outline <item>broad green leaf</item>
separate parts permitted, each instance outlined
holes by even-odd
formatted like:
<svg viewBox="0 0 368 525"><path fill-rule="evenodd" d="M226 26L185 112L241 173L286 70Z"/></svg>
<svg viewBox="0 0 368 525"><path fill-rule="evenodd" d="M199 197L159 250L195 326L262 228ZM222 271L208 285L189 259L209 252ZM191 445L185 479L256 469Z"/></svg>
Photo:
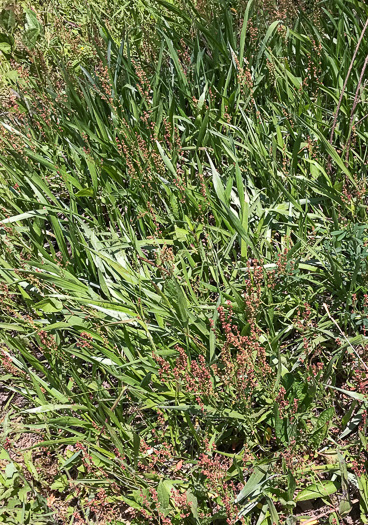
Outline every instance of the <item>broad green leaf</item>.
<svg viewBox="0 0 368 525"><path fill-rule="evenodd" d="M0 22L3 27L8 31L12 30L14 27L16 23L15 15L13 9L11 8L6 8L1 11L0 16Z"/></svg>
<svg viewBox="0 0 368 525"><path fill-rule="evenodd" d="M56 299L52 298L45 298L39 302L34 305L35 308L43 311L46 313L58 312L58 311L62 310L63 306L62 302Z"/></svg>
<svg viewBox="0 0 368 525"><path fill-rule="evenodd" d="M247 482L236 498L234 503L238 503L246 498L253 492L260 489L265 479L270 466L266 464L257 466Z"/></svg>
<svg viewBox="0 0 368 525"><path fill-rule="evenodd" d="M340 487L339 483L326 480L321 482L317 484L312 484L298 493L295 499L297 501L303 501L312 500L320 498L324 498L337 492Z"/></svg>

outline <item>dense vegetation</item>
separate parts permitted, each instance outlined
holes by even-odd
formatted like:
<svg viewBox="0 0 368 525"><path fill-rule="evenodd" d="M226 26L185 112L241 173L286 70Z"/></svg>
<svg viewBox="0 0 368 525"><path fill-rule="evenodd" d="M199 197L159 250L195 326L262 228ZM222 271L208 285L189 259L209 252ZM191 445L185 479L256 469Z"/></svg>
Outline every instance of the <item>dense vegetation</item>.
<svg viewBox="0 0 368 525"><path fill-rule="evenodd" d="M224 2L215 0L132 3L128 10L118 1L86 5L71 0L31 6L6 4L1 14L2 94L0 169L1 383L0 522L38 524L227 524L322 523L368 523L367 428L368 231L367 194L368 135L366 67L368 5L357 0Z"/></svg>

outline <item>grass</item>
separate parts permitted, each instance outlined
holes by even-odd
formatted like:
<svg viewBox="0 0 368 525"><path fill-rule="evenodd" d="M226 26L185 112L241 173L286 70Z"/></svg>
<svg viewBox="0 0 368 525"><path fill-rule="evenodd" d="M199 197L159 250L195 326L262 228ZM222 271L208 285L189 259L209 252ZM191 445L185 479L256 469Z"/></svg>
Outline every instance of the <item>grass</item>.
<svg viewBox="0 0 368 525"><path fill-rule="evenodd" d="M0 249L2 388L8 395L4 408L0 470L1 523L263 524L311 522L328 523L368 523L367 439L367 234L365 45L358 45L367 16L367 6L357 1L274 5L266 2L173 5L161 0L145 7L156 23L141 41L136 27L126 31L123 40L98 17L90 63L60 60L58 46L49 48L47 61L29 51L12 66L17 74L8 106L2 116Z"/></svg>

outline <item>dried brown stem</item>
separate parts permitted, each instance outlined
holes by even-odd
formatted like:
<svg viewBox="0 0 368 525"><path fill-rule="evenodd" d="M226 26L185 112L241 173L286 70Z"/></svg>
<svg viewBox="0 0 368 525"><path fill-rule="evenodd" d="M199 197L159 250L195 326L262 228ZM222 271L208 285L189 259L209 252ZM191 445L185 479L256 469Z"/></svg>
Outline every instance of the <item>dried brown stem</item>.
<svg viewBox="0 0 368 525"><path fill-rule="evenodd" d="M328 515L338 511L338 507L334 507L334 508L328 510L328 511L313 517L305 521L302 521L302 525L308 525L317 524L320 519L324 517L328 516ZM353 504L354 504L358 502L360 500L356 499L351 502Z"/></svg>

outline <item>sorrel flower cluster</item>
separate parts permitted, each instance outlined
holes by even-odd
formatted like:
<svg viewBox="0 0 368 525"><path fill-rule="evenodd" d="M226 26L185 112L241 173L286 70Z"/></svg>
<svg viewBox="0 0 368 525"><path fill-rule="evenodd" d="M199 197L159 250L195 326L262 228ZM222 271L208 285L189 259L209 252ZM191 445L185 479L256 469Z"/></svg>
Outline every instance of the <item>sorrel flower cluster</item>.
<svg viewBox="0 0 368 525"><path fill-rule="evenodd" d="M229 403L233 405L239 402L250 401L255 389L266 382L271 373L265 349L261 341L261 331L257 324L256 319L261 300L262 284L264 280L263 268L256 260L249 264L249 277L245 283L243 314L246 320L242 327L240 321L236 316L232 303L228 300L226 305L217 307L218 319L217 327L214 321L210 320L211 330L216 334L218 354L210 364L203 353L194 358L190 359L184 349L179 345L174 346L178 354L173 363L166 359L154 353L153 357L159 367L158 377L161 382L173 382L184 392L193 394L198 405L203 409L205 404ZM221 392L226 392L227 396L221 397Z"/></svg>
<svg viewBox="0 0 368 525"><path fill-rule="evenodd" d="M207 365L206 361L203 355L199 355L197 359L190 362L184 349L178 345L175 348L179 354L173 367L164 359L154 353L153 357L159 366L159 376L161 380L168 381L173 381L181 385L182 389L195 395L196 402L204 409L204 399L208 399L214 395L214 390L211 375L211 367Z"/></svg>
<svg viewBox="0 0 368 525"><path fill-rule="evenodd" d="M256 324L253 315L249 320L249 335L241 335L238 325L233 320L234 315L232 303L228 302L227 309L221 306L218 309L219 318L222 332L225 336L225 341L222 347L219 361L217 367L218 374L223 384L231 388L235 388L236 392L235 401L239 395L241 399L246 399L251 396L253 389L259 386L261 380L267 378L271 371L269 364L268 364L265 350L263 346L260 342L260 331ZM255 308L256 302L253 302L248 294L246 297L246 304L251 311L255 313Z"/></svg>

